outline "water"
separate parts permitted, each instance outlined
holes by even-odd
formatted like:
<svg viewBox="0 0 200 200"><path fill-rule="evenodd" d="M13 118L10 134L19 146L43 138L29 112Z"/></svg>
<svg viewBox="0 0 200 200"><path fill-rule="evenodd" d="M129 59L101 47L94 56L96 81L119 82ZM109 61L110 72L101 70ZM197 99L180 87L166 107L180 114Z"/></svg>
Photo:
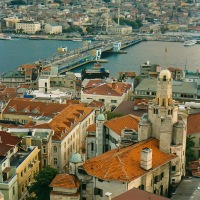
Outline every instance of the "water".
<svg viewBox="0 0 200 200"><path fill-rule="evenodd" d="M134 71L139 75L139 66L148 60L154 64L158 64L164 68L169 67L176 67L184 69L195 70L200 67L200 44L192 45L194 46L184 47L183 43L173 42L163 42L150 41L146 42L142 42L138 44L125 49L123 50L128 52L125 54L111 54L108 56L103 56L103 58L108 60L108 63L102 63L102 66L109 70L111 76L116 77L118 71ZM51 57L57 53L57 48L61 46L67 46L69 50L82 46L82 42L63 41L43 40L14 39L10 41L0 41L0 74L7 71L14 69L23 64L27 63L31 63L37 60ZM80 72L82 67L74 70L76 72ZM90 64L85 67L90 68L94 64ZM165 56L165 49L168 50Z"/></svg>

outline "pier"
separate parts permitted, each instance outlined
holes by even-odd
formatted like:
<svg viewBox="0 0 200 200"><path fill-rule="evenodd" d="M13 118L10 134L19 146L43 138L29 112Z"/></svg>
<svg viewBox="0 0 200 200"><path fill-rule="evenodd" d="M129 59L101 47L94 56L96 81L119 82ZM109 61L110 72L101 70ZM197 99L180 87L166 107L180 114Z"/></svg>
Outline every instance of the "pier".
<svg viewBox="0 0 200 200"><path fill-rule="evenodd" d="M127 39L126 36L124 40L108 41L97 41L92 43L88 43L88 44L80 48L74 49L70 51L61 53L54 58L53 60L40 62L42 67L43 68L55 65L59 66L58 67L58 73L61 74L76 68L92 62L108 62L107 60L103 60L101 59L101 55L105 53L117 53L119 54L128 53L122 50L128 47L136 44L141 42L142 40L138 38L128 37Z"/></svg>

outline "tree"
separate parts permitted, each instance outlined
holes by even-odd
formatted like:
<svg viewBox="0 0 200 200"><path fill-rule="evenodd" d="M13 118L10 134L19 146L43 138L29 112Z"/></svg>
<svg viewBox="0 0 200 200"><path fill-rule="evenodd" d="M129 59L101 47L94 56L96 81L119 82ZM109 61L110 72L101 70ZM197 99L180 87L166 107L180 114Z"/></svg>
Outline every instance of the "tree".
<svg viewBox="0 0 200 200"><path fill-rule="evenodd" d="M114 118L123 116L123 114L119 113L115 113L108 111L106 112L107 118L107 120L113 119Z"/></svg>
<svg viewBox="0 0 200 200"><path fill-rule="evenodd" d="M30 199L39 200L50 200L50 196L51 188L49 186L52 181L57 174L58 174L58 170L50 167L43 168L40 172L35 174L34 176L35 182L33 182L29 190L29 194L35 194L31 196Z"/></svg>
<svg viewBox="0 0 200 200"><path fill-rule="evenodd" d="M194 153L193 147L195 146L195 142L192 140L196 137L192 137L191 135L189 135L186 140L186 164L189 164L189 162L196 160L196 157Z"/></svg>
<svg viewBox="0 0 200 200"><path fill-rule="evenodd" d="M87 27L86 29L87 33L92 33L93 31L92 27Z"/></svg>

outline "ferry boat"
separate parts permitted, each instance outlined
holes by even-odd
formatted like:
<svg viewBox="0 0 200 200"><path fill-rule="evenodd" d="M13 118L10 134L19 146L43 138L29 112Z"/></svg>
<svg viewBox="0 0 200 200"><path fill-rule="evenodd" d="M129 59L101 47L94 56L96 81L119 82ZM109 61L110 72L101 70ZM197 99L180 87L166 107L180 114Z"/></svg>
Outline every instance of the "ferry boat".
<svg viewBox="0 0 200 200"><path fill-rule="evenodd" d="M58 53L66 53L68 50L68 48L66 47L60 47L57 49Z"/></svg>
<svg viewBox="0 0 200 200"><path fill-rule="evenodd" d="M87 79L93 79L98 78L102 79L110 77L109 76L109 70L105 70L105 68L101 66L101 64L97 62L98 63L94 63L94 66L90 69L83 69L81 73L81 76L82 80Z"/></svg>
<svg viewBox="0 0 200 200"><path fill-rule="evenodd" d="M7 35L3 34L0 34L0 40L11 40L11 37Z"/></svg>
<svg viewBox="0 0 200 200"><path fill-rule="evenodd" d="M190 46L196 44L196 40L191 39L189 40L185 40L184 42L184 46Z"/></svg>

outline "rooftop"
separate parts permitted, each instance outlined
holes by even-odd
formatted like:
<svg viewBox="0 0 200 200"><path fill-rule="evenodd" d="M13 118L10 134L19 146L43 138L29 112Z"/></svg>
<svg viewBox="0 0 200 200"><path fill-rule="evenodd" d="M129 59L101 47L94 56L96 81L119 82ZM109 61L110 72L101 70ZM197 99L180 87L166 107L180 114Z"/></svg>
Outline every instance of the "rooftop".
<svg viewBox="0 0 200 200"><path fill-rule="evenodd" d="M152 170L153 170L160 166L169 162L173 159L177 157L176 155L172 154L168 154L163 152L159 150L159 142L156 138L151 138L122 149L115 149L102 154L94 158L87 160L83 166L87 173L92 176L96 177L103 180L109 180L125 182L129 182L138 178L148 173L149 172L140 167L141 149L148 148L152 149L153 154L152 161Z"/></svg>
<svg viewBox="0 0 200 200"><path fill-rule="evenodd" d="M112 200L169 200L169 198L168 198L154 194L150 193L146 191L135 188L134 188L130 190L129 190L126 192L121 194L116 197L112 198Z"/></svg>

